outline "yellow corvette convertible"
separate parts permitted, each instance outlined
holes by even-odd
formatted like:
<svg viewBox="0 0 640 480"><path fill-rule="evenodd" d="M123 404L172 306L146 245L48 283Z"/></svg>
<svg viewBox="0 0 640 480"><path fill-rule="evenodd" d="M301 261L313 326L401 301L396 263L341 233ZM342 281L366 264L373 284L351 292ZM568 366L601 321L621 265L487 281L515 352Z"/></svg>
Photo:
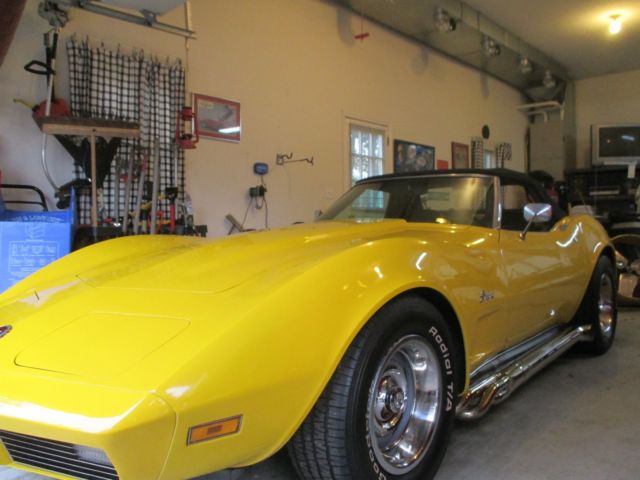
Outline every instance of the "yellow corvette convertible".
<svg viewBox="0 0 640 480"><path fill-rule="evenodd" d="M421 480L433 477L443 457L455 417L474 419L502 400L540 368L578 342L595 354L604 353L613 342L616 326L614 251L603 228L589 216L564 217L543 189L524 175L502 169L375 177L359 182L315 223L212 240L163 236L127 237L84 248L43 269L0 295L0 463L58 478L107 479L187 479L211 472L255 464L286 446L302 480Z"/></svg>

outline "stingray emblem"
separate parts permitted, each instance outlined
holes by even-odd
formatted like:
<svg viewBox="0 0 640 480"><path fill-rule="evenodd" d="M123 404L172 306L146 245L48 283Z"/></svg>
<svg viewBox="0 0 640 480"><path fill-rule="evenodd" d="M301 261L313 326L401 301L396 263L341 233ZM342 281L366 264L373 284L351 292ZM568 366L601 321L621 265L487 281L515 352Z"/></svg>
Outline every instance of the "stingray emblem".
<svg viewBox="0 0 640 480"><path fill-rule="evenodd" d="M1 338L8 334L12 329L11 325L2 325L4 326L0 326L0 338Z"/></svg>
<svg viewBox="0 0 640 480"><path fill-rule="evenodd" d="M490 292L485 292L487 291L482 290L480 296L480 303L484 303L494 299L494 293Z"/></svg>

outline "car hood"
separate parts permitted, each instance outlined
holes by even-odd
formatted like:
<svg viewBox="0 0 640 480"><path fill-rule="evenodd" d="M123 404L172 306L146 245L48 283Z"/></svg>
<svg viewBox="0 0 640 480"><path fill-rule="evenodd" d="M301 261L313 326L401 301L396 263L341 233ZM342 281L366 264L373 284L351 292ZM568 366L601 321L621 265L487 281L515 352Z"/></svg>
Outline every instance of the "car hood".
<svg viewBox="0 0 640 480"><path fill-rule="evenodd" d="M198 242L174 245L165 249L152 249L125 256L78 272L77 277L93 287L117 289L209 293L218 293L234 287L249 279L278 270L294 267L302 263L316 262L337 252L396 232L407 225L402 219L362 224L347 222L321 222L309 225L298 225L272 231L236 235L205 243Z"/></svg>
<svg viewBox="0 0 640 480"><path fill-rule="evenodd" d="M162 239L149 239L149 248L133 248L132 240L96 245L83 254L86 258L67 284L40 289L12 304L0 306L0 315L10 322L17 320L10 335L2 339L0 358L16 366L89 378L108 380L127 374L141 364L137 377L146 368L151 373L161 371L158 365L166 361L166 371L177 367L214 340L217 332L229 328L228 312L241 315L261 300L259 290L269 291L275 289L329 256L384 238L394 237L407 231L407 224L402 219L364 224L349 222L323 222L265 232L239 235L209 242L185 240L162 247ZM119 249L124 253L105 262L98 259ZM63 264L50 267L68 270ZM211 310L204 311L203 305L211 305ZM154 384L149 376L149 387Z"/></svg>

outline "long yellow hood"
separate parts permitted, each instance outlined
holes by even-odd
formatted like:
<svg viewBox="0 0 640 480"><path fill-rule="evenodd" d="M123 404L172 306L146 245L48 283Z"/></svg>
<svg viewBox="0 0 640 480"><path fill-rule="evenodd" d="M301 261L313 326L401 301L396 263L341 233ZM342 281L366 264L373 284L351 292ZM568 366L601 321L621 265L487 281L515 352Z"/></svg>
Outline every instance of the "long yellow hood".
<svg viewBox="0 0 640 480"><path fill-rule="evenodd" d="M151 389L167 375L201 350L215 342L218 335L227 335L231 324L256 309L264 299L257 291L277 290L327 258L384 238L392 238L406 233L407 225L402 219L357 225L350 222L325 222L265 232L240 235L212 241L168 237L125 238L97 245L77 252L43 270L42 281L28 279L21 293L19 285L0 300L4 300L12 293L18 297L17 301L0 302L0 314L6 322L14 324L14 330L4 339L0 359L5 366L12 364L37 370L94 379L98 383L121 384L120 378L145 378L144 382L131 382ZM156 366L172 357L173 363L164 370ZM435 227L433 235L446 235L443 229ZM31 287L40 284L45 288Z"/></svg>

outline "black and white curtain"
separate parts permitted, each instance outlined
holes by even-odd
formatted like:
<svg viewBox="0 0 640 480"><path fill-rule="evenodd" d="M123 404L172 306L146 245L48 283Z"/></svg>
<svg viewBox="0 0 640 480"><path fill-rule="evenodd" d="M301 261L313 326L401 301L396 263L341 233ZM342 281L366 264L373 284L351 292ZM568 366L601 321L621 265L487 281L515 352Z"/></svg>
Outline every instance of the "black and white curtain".
<svg viewBox="0 0 640 480"><path fill-rule="evenodd" d="M473 137L471 140L471 160L472 168L480 169L484 168L484 140L480 137Z"/></svg>
<svg viewBox="0 0 640 480"><path fill-rule="evenodd" d="M512 149L511 144L507 142L503 142L496 146L496 166L499 168L503 168L506 162L510 161L512 157Z"/></svg>
<svg viewBox="0 0 640 480"><path fill-rule="evenodd" d="M117 211L121 215L135 208L136 195L131 195L129 205L124 205L124 185L130 161L135 166L131 184L131 192L137 192L141 169L146 168L146 180L151 180L153 175L151 158L156 140L160 147L159 194L167 187L179 187L179 200L184 200L184 152L176 146L174 139L178 122L178 116L184 104L184 69L180 61L162 61L139 50L128 53L110 50L101 44L93 46L91 40L72 37L67 41L71 108L74 116L136 122L140 124L140 137L136 139L122 139L116 153L102 187L102 195L98 202L101 218L113 217ZM79 219L81 223L90 223L90 195L81 195L79 201ZM163 198L157 208L167 217L169 213L169 202ZM76 178L85 178L85 172L76 164Z"/></svg>

